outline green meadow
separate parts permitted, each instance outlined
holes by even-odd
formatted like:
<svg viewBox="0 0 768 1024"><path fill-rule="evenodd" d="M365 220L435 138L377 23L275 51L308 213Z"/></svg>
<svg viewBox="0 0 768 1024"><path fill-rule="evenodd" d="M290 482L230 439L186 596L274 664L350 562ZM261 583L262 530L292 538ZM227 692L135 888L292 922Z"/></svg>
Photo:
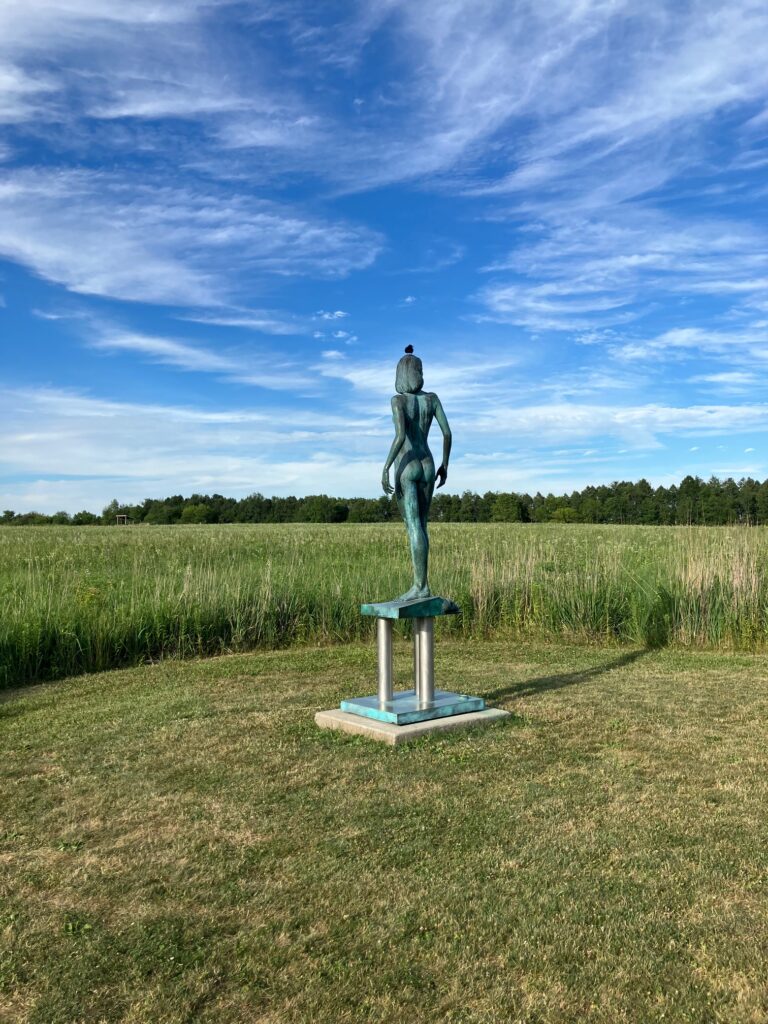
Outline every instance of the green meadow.
<svg viewBox="0 0 768 1024"><path fill-rule="evenodd" d="M0 687L160 660L311 644L343 643L368 637L373 624L357 614L360 601L392 598L410 585L405 530L398 524L69 527L0 527ZM441 628L454 636L757 651L768 644L768 531L758 527L640 527L543 524L433 524L432 589L458 600L464 614Z"/></svg>

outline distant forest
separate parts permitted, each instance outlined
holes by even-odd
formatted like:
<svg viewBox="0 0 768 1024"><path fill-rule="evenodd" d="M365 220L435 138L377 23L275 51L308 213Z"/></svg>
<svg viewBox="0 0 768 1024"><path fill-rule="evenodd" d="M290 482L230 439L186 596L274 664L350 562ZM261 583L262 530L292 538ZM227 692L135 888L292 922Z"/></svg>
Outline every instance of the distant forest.
<svg viewBox="0 0 768 1024"><path fill-rule="evenodd" d="M435 493L430 518L438 522L541 522L655 525L761 525L768 524L768 480L761 482L751 478L720 480L686 476L678 486L653 488L646 480L588 487L565 495L489 492L482 495L467 491L460 495ZM218 495L171 496L164 499L146 499L139 505L126 505L114 500L100 514L84 511L71 515L62 511L49 516L37 512L17 513L7 509L0 517L0 525L114 525L122 515L134 524L160 525L218 523L370 523L400 519L395 499L386 497L341 499L318 494L304 497L265 497L258 492L239 500Z"/></svg>

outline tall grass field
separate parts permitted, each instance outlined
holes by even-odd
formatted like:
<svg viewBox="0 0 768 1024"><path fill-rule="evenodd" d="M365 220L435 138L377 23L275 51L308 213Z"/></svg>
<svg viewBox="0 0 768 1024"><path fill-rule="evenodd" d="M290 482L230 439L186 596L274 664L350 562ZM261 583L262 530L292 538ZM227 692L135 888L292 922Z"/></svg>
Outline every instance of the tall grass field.
<svg viewBox="0 0 768 1024"><path fill-rule="evenodd" d="M157 660L310 643L336 643L369 636L374 623L358 614L360 601L391 599L411 585L405 530L398 524L81 527L0 528L0 687ZM433 591L457 600L463 615L440 624L442 630L472 636L743 650L768 648L768 532L761 528L651 527L507 524L436 524L431 527L432 548L430 578Z"/></svg>

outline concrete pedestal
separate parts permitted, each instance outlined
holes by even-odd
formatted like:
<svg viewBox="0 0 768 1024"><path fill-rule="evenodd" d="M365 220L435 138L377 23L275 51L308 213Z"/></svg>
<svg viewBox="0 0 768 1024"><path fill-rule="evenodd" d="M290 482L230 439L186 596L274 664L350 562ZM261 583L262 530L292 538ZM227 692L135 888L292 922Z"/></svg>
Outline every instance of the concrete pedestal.
<svg viewBox="0 0 768 1024"><path fill-rule="evenodd" d="M494 708L488 708L481 711L469 712L457 715L404 725L397 725L368 718L336 709L318 712L314 718L318 727L331 729L355 735L361 735L394 746L416 740L428 735L455 730L489 725L509 717L509 712Z"/></svg>
<svg viewBox="0 0 768 1024"><path fill-rule="evenodd" d="M505 717L509 713L486 708L482 698L449 691L435 690L434 665L434 617L458 613L460 609L453 602L441 597L430 597L406 602L399 601L365 604L361 606L362 614L377 617L378 686L376 695L343 700L338 711L321 712L315 717L318 725L366 735L393 743L463 724L470 725ZM413 620L413 687L404 691L394 692L392 621L406 618Z"/></svg>

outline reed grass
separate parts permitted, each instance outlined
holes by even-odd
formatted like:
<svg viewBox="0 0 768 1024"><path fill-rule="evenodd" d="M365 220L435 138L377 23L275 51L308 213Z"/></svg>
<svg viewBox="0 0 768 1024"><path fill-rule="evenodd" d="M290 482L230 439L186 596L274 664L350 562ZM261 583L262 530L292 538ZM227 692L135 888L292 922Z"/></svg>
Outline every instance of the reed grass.
<svg viewBox="0 0 768 1024"><path fill-rule="evenodd" d="M80 527L0 528L0 687L172 657L176 658L300 644L345 642L369 636L373 622L358 615L360 601L389 599L410 585L405 535L401 524L171 526L167 527ZM691 527L660 528L541 524L435 524L432 528L432 591L457 599L464 613L441 628L467 636L493 636L759 651L768 648L768 533L761 528Z"/></svg>

